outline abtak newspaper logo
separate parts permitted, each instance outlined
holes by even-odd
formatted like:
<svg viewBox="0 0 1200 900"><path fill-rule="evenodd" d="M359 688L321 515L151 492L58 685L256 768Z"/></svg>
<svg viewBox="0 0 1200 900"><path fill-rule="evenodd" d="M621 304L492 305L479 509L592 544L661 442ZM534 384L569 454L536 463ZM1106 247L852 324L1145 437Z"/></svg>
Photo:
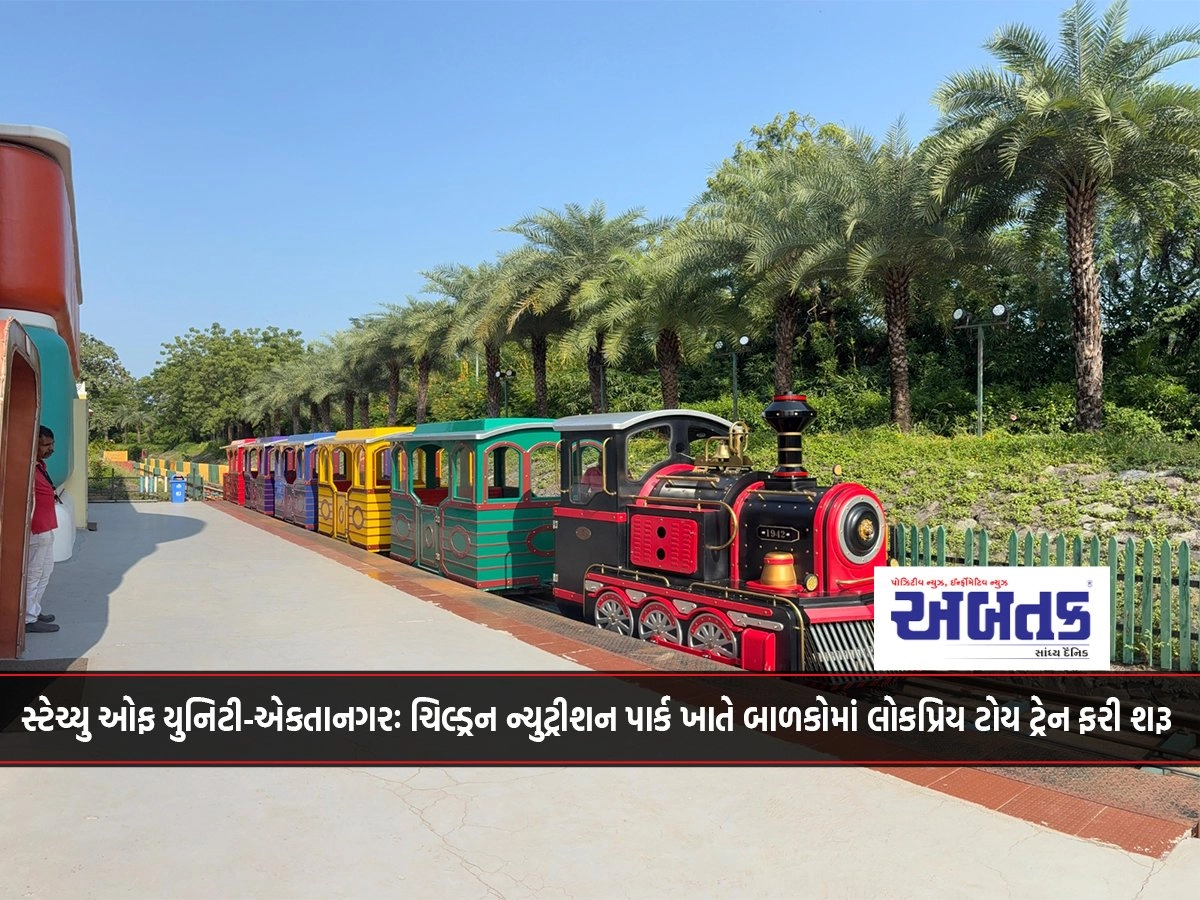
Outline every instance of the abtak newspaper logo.
<svg viewBox="0 0 1200 900"><path fill-rule="evenodd" d="M875 666L878 671L922 670L939 671L1097 671L1108 670L1111 621L1108 568L1102 567L892 567L875 569Z"/></svg>

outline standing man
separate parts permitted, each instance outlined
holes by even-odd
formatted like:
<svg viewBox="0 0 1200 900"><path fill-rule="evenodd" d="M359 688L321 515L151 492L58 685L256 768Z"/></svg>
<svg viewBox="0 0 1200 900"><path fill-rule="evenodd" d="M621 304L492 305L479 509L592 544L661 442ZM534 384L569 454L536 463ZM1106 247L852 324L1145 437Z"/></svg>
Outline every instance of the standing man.
<svg viewBox="0 0 1200 900"><path fill-rule="evenodd" d="M56 498L54 486L49 476L44 460L54 453L54 433L45 426L41 426L34 477L34 512L32 518L26 581L26 618L25 629L27 633L50 633L59 631L59 625L53 623L55 616L41 613L41 602L54 567L53 531L57 525Z"/></svg>

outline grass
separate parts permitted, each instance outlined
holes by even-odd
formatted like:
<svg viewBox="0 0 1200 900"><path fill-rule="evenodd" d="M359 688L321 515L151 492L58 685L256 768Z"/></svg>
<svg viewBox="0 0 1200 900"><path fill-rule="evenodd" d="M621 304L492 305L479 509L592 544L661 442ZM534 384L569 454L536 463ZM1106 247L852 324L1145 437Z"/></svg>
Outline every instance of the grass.
<svg viewBox="0 0 1200 900"><path fill-rule="evenodd" d="M893 521L946 526L947 530L979 526L1004 537L1010 529L1033 529L1059 533L1177 540L1200 528L1200 445L1166 440L1104 435L1015 435L999 432L984 435L947 437L916 433L904 435L888 427L853 432L812 434L804 439L805 466L822 485L830 482L834 465L842 465L842 477L868 486L878 494ZM758 467L774 466L774 434L762 426L752 435L751 454Z"/></svg>

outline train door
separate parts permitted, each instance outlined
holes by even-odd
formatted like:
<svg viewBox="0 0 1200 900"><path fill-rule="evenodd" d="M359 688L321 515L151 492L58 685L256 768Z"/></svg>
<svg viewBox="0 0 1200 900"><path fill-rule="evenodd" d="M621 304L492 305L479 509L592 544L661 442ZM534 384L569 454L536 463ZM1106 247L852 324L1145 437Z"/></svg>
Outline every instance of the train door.
<svg viewBox="0 0 1200 900"><path fill-rule="evenodd" d="M297 473L294 488L292 512L294 524L300 525L308 529L316 529L319 494L317 460L318 451L316 447L305 446L297 449Z"/></svg>
<svg viewBox="0 0 1200 900"><path fill-rule="evenodd" d="M583 612L584 590L583 581L588 568L597 564L619 565L625 538L624 515L618 511L616 488L617 473L612 463L613 439L566 433L562 442L561 473L562 502L555 510L556 583L554 593L564 611Z"/></svg>
<svg viewBox="0 0 1200 900"><path fill-rule="evenodd" d="M244 507L246 502L245 491L245 475L247 450L244 446L237 450L237 467L234 482L234 499L237 504Z"/></svg>
<svg viewBox="0 0 1200 900"><path fill-rule="evenodd" d="M334 534L334 501L336 492L334 487L333 474L332 447L323 446L318 449L317 462L318 481L317 494L317 524L319 533L331 536Z"/></svg>
<svg viewBox="0 0 1200 900"><path fill-rule="evenodd" d="M302 448L287 446L278 452L275 479L276 516L288 522L295 522L296 484L298 476L299 458L302 454Z"/></svg>
<svg viewBox="0 0 1200 900"><path fill-rule="evenodd" d="M449 489L449 467L446 463L444 449L435 445L425 445L414 451L412 466L413 494L417 501L416 511L417 529L417 565L432 571L440 571L440 547L441 543L440 504L446 499Z"/></svg>
<svg viewBox="0 0 1200 900"><path fill-rule="evenodd" d="M245 508L261 511L261 501L260 486L258 481L261 452L260 448L252 448L247 455L246 468L244 477L245 487Z"/></svg>
<svg viewBox="0 0 1200 900"><path fill-rule="evenodd" d="M222 479L223 493L224 500L231 502L235 500L236 492L234 487L235 457L235 450L232 446L226 449L227 455L226 471Z"/></svg>
<svg viewBox="0 0 1200 900"><path fill-rule="evenodd" d="M349 500L349 492L351 487L350 452L347 447L334 447L331 456L334 511L333 535L336 539L348 541Z"/></svg>
<svg viewBox="0 0 1200 900"><path fill-rule="evenodd" d="M409 449L404 443L392 444L392 482L390 500L391 531L389 549L389 556L409 564L417 564L417 546L419 539L419 524L416 517L418 505L409 480Z"/></svg>
<svg viewBox="0 0 1200 900"><path fill-rule="evenodd" d="M260 511L272 517L275 513L275 490L274 469L278 453L277 448L272 446L263 450L263 458L260 470Z"/></svg>

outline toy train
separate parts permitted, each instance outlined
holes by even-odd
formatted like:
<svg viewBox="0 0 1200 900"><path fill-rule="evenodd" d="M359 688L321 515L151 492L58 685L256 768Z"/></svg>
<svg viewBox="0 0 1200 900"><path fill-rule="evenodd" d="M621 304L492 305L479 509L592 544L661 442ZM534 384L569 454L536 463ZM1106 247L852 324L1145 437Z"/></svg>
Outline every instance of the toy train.
<svg viewBox="0 0 1200 900"><path fill-rule="evenodd" d="M560 610L606 629L753 671L859 672L873 670L873 584L875 567L887 565L885 513L877 497L863 485L841 480L823 487L802 467L802 433L816 416L802 394L777 395L762 415L777 434L777 465L772 471L756 471L746 455L747 427L703 412L676 410L574 416L560 419L493 419L240 440L229 445L225 499L480 589L498 591L549 589Z"/></svg>

